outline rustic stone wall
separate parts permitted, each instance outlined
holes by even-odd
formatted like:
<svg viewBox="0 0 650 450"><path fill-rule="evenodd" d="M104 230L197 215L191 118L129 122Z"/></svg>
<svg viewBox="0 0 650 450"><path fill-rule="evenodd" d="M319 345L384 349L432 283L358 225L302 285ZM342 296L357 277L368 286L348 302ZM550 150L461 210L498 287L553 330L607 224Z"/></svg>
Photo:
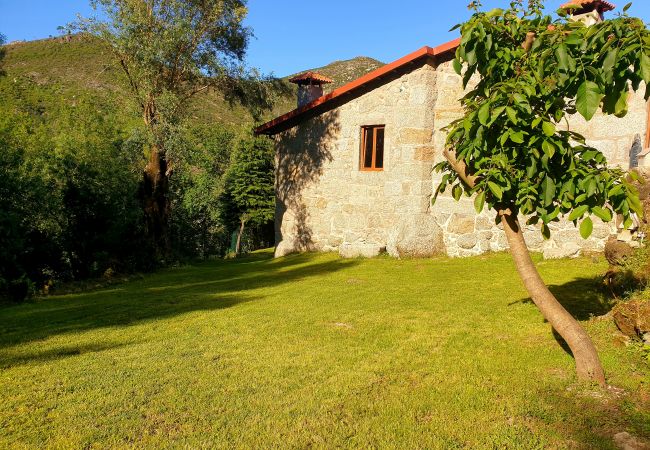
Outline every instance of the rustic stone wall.
<svg viewBox="0 0 650 450"><path fill-rule="evenodd" d="M494 224L494 213L485 211L479 215L475 213L472 199L463 198L458 203L447 193L440 195L435 205L431 207L431 196L441 177L430 170L433 164L441 159L446 135L442 129L462 114L458 99L464 95L460 79L447 62L435 67L424 65L357 98L276 136L277 166L276 256L303 250L338 251L346 257L373 256L384 250L396 257L410 256L425 257L440 253L456 256L466 256L508 249L503 230ZM571 117L569 127L587 137L589 144L603 151L610 163L628 169L629 153L636 135L646 133L646 105L641 92L630 97L630 113L623 119L599 116L587 123L580 117ZM600 251L609 235L617 231L596 219L593 236L587 240L582 239L572 223L564 221L550 225L553 238L544 242L537 226L526 227L524 235L531 249L542 252L548 258L574 256L585 250ZM359 171L361 125L385 125L385 162L383 172Z"/></svg>
<svg viewBox="0 0 650 450"><path fill-rule="evenodd" d="M473 199L463 198L457 203L449 193L440 195L431 212L443 230L446 250L450 256L466 256L479 254L489 251L507 250L507 243L502 229L494 224L494 213L486 211L479 215L474 212ZM647 118L646 103L643 97L644 87L636 93L632 93L629 99L629 112L623 119L598 114L588 123L580 115L571 116L568 121L568 128L585 136L588 144L602 151L611 165L629 169L630 153L636 134L646 134ZM545 241L542 237L538 226L527 226L523 234L530 249L543 253L546 258L576 256L585 251L602 251L609 235L616 233L615 226L594 218L594 232L589 239L583 240L574 224L565 220L550 224L551 240ZM438 150L436 162L442 159L441 151L444 146L446 134L442 129L463 114L457 99L465 95L460 78L454 71L449 61L438 66L438 84L437 99L435 103L434 148ZM440 182L441 174L433 174L434 189Z"/></svg>
<svg viewBox="0 0 650 450"><path fill-rule="evenodd" d="M437 89L437 71L429 65L424 65L332 110L309 120L277 136L277 199L276 238L278 255L310 249L329 251L338 250L346 256L372 256L385 249L395 256L428 256L443 251L441 231L428 214L432 192L431 169L435 155L433 144L434 105ZM384 171L359 171L361 127L365 125L385 125Z"/></svg>

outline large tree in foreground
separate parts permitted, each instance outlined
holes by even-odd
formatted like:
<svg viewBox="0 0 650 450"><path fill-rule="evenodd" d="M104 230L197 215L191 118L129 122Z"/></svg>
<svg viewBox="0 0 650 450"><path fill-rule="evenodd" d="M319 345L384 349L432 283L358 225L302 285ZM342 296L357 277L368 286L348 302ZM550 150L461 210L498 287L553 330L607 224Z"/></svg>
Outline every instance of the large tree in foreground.
<svg viewBox="0 0 650 450"><path fill-rule="evenodd" d="M545 285L532 260L523 237L519 217L525 217L529 224L540 224L542 233L547 239L550 234L549 224L566 216L578 226L584 239L590 235L593 227L592 215L609 222L618 213L629 224L632 213L643 214L637 192L621 170L609 168L605 156L598 150L587 145L584 137L563 127L568 115L578 113L589 121L598 110L621 117L626 114L629 91L650 82L650 34L641 20L624 15L588 27L567 18L567 9L560 10L558 19L543 14L543 0L513 0L508 9L482 12L478 0L469 5L475 11L470 20L461 25L462 39L453 64L467 87L475 74L477 82L462 100L464 116L450 125L445 152L446 160L435 167L444 173L437 193L450 187L456 200L463 195L475 196L476 211L480 212L486 207L496 211L496 222L502 223L517 270L532 299L547 320L566 342L574 355L578 376L605 384L605 376L595 347L583 328L562 306Z"/></svg>
<svg viewBox="0 0 650 450"><path fill-rule="evenodd" d="M148 133L146 151L147 163L144 169L141 193L148 237L159 258L164 259L168 254L170 247L168 227L170 212L169 178L172 172L171 156L179 139L178 126L188 111L188 103L193 96L210 88L217 88L230 95L244 92L243 86L256 86L255 77L247 75L242 68L242 62L251 32L243 23L247 10L245 6L246 0L92 0L91 4L102 18L80 19L77 29L93 34L109 44L128 80L133 98L141 109L142 119Z"/></svg>

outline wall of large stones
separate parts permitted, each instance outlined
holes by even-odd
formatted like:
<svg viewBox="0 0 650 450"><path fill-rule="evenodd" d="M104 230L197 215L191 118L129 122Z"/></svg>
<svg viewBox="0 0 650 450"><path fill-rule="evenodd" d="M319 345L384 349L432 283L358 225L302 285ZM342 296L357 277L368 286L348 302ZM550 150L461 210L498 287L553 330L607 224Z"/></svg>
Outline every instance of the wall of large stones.
<svg viewBox="0 0 650 450"><path fill-rule="evenodd" d="M305 250L339 250L347 256L377 254L383 247L397 257L410 251L414 256L443 252L441 234L429 232L436 226L428 212L432 193L431 170L435 155L433 144L434 104L437 90L436 69L429 65L423 66L326 113L305 122L277 136L277 198L276 239L278 255ZM385 125L384 171L359 171L361 128L365 125ZM417 248L408 249L409 242Z"/></svg>
<svg viewBox="0 0 650 450"><path fill-rule="evenodd" d="M443 128L462 114L458 99L464 95L461 81L448 62L435 67L426 65L276 136L277 160L276 255L307 250L338 251L345 256L374 256L384 249L394 256L428 256L439 253L455 256L466 256L508 249L502 228L494 224L494 213L486 211L479 215L474 212L473 199L462 198L458 203L447 193L441 195L432 207L431 197L442 176L431 172L432 165L441 160L446 136ZM569 118L569 127L587 138L589 144L601 150L612 164L628 169L630 151L636 135L644 136L647 127L646 104L641 93L631 95L629 115L621 119L599 115L588 123L578 116ZM609 235L616 232L611 225L596 221L594 232L589 240L583 240L571 222L551 223L552 239L544 241L537 226L526 226L524 235L530 248L544 253L547 258L573 256L585 251L601 251ZM384 171L366 172L359 170L361 130L362 125L386 125Z"/></svg>
<svg viewBox="0 0 650 450"><path fill-rule="evenodd" d="M474 212L473 199L463 198L457 203L447 191L439 197L431 212L443 230L446 250L450 256L469 256L491 251L501 251L507 249L507 243L501 227L494 224L494 213L486 211L479 215ZM600 114L588 122L578 115L568 118L568 128L585 136L588 144L602 151L611 164L628 170L630 162L630 151L636 137L646 134L647 118L646 104L642 89L629 97L629 112L625 118L617 118ZM617 231L613 224L606 224L595 218L594 234L587 240L583 240L573 224L565 220L550 225L552 233L550 240L543 240L538 226L526 226L524 232L525 239L532 250L542 252L548 258L575 256L585 251L601 251L608 237ZM441 161L446 135L443 128L463 114L457 100L464 95L461 80L448 62L438 66L438 89L434 109L434 147L436 151L436 162ZM440 182L441 175L433 173L432 180L435 188Z"/></svg>

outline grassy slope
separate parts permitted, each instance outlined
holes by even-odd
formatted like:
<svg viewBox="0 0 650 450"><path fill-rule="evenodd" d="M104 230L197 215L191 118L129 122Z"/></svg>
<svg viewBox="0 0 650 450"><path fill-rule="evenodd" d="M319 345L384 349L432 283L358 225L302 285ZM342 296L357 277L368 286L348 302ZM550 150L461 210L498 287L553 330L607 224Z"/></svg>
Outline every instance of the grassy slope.
<svg viewBox="0 0 650 450"><path fill-rule="evenodd" d="M370 260L342 260L332 254L295 256L274 260L265 252L237 261L219 261L169 270L105 290L50 298L31 304L0 309L0 447L181 447L302 448L306 447L499 448L610 448L612 434L624 430L650 439L649 369L634 352L611 344L616 333L609 320L590 321L587 325L600 350L610 383L626 390L620 397L575 383L572 358L562 350L534 306L528 302L507 254L464 259L400 260L381 258ZM609 308L595 292L604 262L580 259L538 263L543 276L581 319Z"/></svg>

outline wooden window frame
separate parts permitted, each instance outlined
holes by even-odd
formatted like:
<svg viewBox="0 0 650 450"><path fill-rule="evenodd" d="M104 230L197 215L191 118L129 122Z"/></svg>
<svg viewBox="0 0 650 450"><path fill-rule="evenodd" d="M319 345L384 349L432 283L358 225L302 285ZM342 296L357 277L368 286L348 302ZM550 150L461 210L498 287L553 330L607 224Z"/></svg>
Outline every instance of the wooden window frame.
<svg viewBox="0 0 650 450"><path fill-rule="evenodd" d="M361 127L361 144L359 165L360 171L369 172L379 172L384 170L385 162L385 141L386 137L385 130L385 125L365 125ZM383 166L380 168L375 167L376 163L376 148L377 130L382 128L384 131L384 151ZM366 134L366 130L373 130L372 160L371 167L367 168L364 165L366 154Z"/></svg>

